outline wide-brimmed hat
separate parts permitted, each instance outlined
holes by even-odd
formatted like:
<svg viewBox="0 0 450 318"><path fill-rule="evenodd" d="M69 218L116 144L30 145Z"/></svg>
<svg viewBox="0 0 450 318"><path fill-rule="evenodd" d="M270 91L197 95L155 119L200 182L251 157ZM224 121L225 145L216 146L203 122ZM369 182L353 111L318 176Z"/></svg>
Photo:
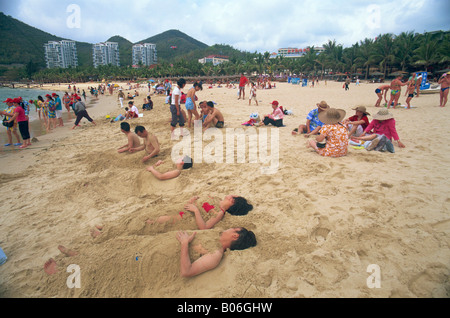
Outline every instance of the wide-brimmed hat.
<svg viewBox="0 0 450 318"><path fill-rule="evenodd" d="M359 106L355 108L352 109L358 111L359 111L365 114L370 116L370 112L369 114L366 110L366 107L364 106Z"/></svg>
<svg viewBox="0 0 450 318"><path fill-rule="evenodd" d="M330 108L330 106L326 103L328 102L322 101L321 102L317 104L318 108L320 108L322 110L326 110Z"/></svg>
<svg viewBox="0 0 450 318"><path fill-rule="evenodd" d="M318 117L320 121L324 123L325 124L335 124L343 120L346 114L345 110L332 108L330 108L325 111L320 113L319 113Z"/></svg>
<svg viewBox="0 0 450 318"><path fill-rule="evenodd" d="M394 118L394 116L386 109L381 109L377 114L373 115L373 119L378 120L386 120Z"/></svg>

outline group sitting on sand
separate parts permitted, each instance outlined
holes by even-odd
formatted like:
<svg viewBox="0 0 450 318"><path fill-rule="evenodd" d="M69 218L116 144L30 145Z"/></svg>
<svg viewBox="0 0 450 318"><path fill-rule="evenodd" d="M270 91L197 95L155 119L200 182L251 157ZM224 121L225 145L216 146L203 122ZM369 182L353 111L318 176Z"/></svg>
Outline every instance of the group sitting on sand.
<svg viewBox="0 0 450 318"><path fill-rule="evenodd" d="M346 110L332 108L324 101L317 104L317 108L308 113L306 124L302 124L292 132L293 135L304 134L305 138L316 134L316 139L307 141L307 146L312 148L319 154L323 156L336 157L341 157L347 155L349 143L357 149L364 148L369 151L375 150L382 151L395 152L392 140L395 140L400 148L405 148L405 145L401 142L396 130L394 116L386 109L380 110L377 114L373 116L373 120L369 123L368 116L369 114L364 106L355 107L356 114L345 120Z"/></svg>

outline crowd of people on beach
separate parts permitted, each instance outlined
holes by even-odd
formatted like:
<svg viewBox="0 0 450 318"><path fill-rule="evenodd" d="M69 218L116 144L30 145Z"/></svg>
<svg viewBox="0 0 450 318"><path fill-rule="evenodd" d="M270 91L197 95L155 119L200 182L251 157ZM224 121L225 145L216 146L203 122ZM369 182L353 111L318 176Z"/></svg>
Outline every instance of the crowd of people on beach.
<svg viewBox="0 0 450 318"><path fill-rule="evenodd" d="M320 102L306 115L306 121L292 131L292 135L303 135L308 139L305 145L321 156L337 158L347 155L349 146L363 150L395 153L394 141L399 148L406 148L397 132L394 116L390 111L391 106L395 109L398 105L402 86L406 86L406 108L410 109L410 100L419 94L420 79L413 74L408 80L402 81L401 77L395 78L391 83L378 87L375 92L378 98L374 107L380 107L384 95L385 107L380 110L369 119L370 114L364 106L358 106L352 109L356 112L348 118L345 110L331 107L325 100ZM19 98L7 99L8 109L1 113L7 120L3 123L7 127L9 142L6 146L11 146L13 135L17 140L16 146L20 143L17 132L14 127L16 121L24 142L19 146L24 149L30 145L28 122L29 105L34 104L48 131L63 125L61 113L63 104L70 115L73 110L76 120L72 130L77 127L82 117L95 124L88 114L85 105L74 85L72 95L66 92L62 99L55 93L46 95L44 100L40 95L36 101L25 102ZM201 122L203 131L209 128L225 128L224 116L213 101L198 101L196 94L203 89L203 82L194 82L185 95L182 91L187 85L186 79L181 78L174 84L168 81L161 83L164 89L153 92L159 94L161 90L166 94L171 118L170 123L171 139L179 126L182 135L186 122L189 130L196 121ZM242 227L235 227L223 232L220 238L221 246L218 250L206 253L192 263L188 255L189 245L195 235L180 231L175 235L181 245L180 267L182 276L191 277L217 267L227 249L245 249L257 245L255 234ZM146 224L178 223L187 217L186 212L191 212L196 221L197 229L211 229L223 218L226 212L232 215L246 215L254 207L242 197L229 195L217 203L204 202L200 207L212 217L205 220L197 204L198 196L191 198L183 211L149 220ZM143 164L160 155L161 147L159 139L139 123L133 129L128 121L139 117L139 111L134 102L139 95L137 85L134 95L129 94L127 111L110 121L120 121L120 131L126 136L127 142L117 149L117 153L136 153L144 150ZM272 111L261 118L257 113L252 113L249 120L242 125L259 127L271 125L278 128L285 127L283 121L286 111L277 100L271 102ZM193 160L187 155L176 160L174 168L164 172L158 170L165 160L159 160L145 169L161 182L179 177L183 170L193 169ZM249 81L242 73L239 83L238 100L245 100L246 87L250 88L249 105L253 101L259 106L255 91L270 82L266 79L261 79L256 82ZM444 73L438 82L441 86L440 97L440 107L446 106L450 82L450 75ZM96 91L115 93L109 84L90 89L91 95L96 96ZM48 260L43 269L49 274L54 274L56 266L54 260ZM144 98L142 110L153 110L153 103L150 95ZM98 226L92 234L94 240L102 235L103 226ZM117 94L121 109L125 95L120 87ZM390 91L389 103L386 95ZM68 249L61 247L62 253Z"/></svg>

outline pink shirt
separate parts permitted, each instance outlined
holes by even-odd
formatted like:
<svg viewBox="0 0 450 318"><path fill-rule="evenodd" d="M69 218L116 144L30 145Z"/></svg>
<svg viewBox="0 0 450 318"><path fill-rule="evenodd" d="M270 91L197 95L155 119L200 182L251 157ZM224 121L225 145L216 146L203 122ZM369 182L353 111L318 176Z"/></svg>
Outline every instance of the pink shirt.
<svg viewBox="0 0 450 318"><path fill-rule="evenodd" d="M27 118L25 114L25 110L20 106L17 106L14 110L15 113L18 113L17 120L19 122L27 121Z"/></svg>
<svg viewBox="0 0 450 318"><path fill-rule="evenodd" d="M283 111L279 108L281 107L277 107L272 113L272 115L271 113L273 119L277 120L279 119L283 119L284 115Z"/></svg>
<svg viewBox="0 0 450 318"><path fill-rule="evenodd" d="M390 140L392 140L392 138L396 141L400 140L395 127L395 120L394 118L382 121L376 120L372 120L372 121L369 125L363 132L367 133L373 130L374 134L384 135Z"/></svg>

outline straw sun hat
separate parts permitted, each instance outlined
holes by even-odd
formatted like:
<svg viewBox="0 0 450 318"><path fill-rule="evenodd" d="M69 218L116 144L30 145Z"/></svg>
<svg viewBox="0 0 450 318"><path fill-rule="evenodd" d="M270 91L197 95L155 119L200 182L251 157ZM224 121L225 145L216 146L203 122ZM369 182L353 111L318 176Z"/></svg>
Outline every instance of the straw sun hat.
<svg viewBox="0 0 450 318"><path fill-rule="evenodd" d="M359 106L355 108L352 109L358 111L359 111L369 116L370 116L370 112L369 114L366 110L366 107L364 106Z"/></svg>
<svg viewBox="0 0 450 318"><path fill-rule="evenodd" d="M326 110L330 108L330 107L327 103L326 101L321 101L321 102L317 104L318 108L320 108L322 110Z"/></svg>
<svg viewBox="0 0 450 318"><path fill-rule="evenodd" d="M329 109L323 112L319 113L318 117L320 121L324 123L325 124L335 124L343 120L346 114L345 110L332 108L329 108Z"/></svg>
<svg viewBox="0 0 450 318"><path fill-rule="evenodd" d="M392 114L386 109L381 109L377 114L373 115L373 119L378 120L386 120L394 118Z"/></svg>

